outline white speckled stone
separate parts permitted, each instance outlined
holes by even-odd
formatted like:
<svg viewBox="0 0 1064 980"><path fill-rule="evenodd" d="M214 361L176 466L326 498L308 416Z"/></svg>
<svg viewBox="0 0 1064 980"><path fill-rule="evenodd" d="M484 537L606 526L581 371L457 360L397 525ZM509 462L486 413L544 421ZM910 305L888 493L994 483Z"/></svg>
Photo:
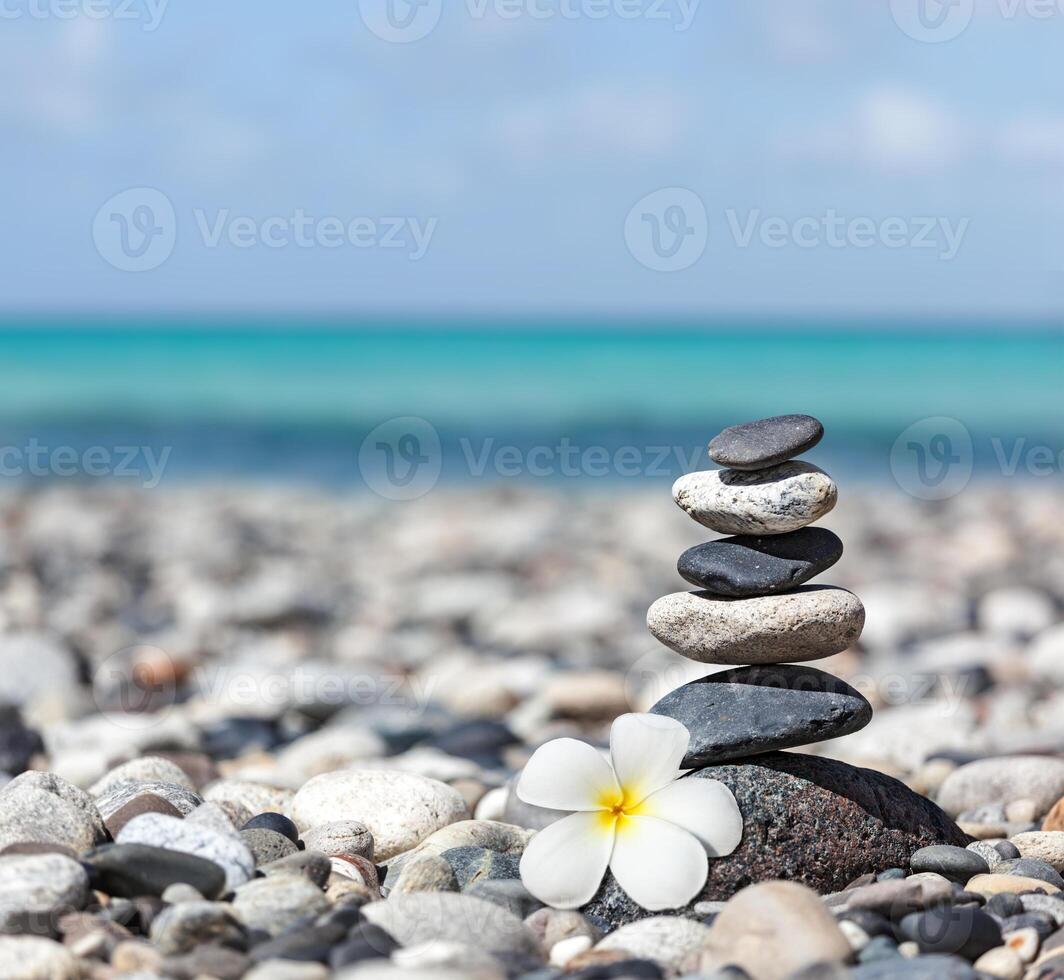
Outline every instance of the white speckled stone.
<svg viewBox="0 0 1064 980"><path fill-rule="evenodd" d="M97 837L95 824L86 812L67 800L32 786L22 786L0 795L0 849L14 843L37 842L61 844L79 853L88 850L95 844Z"/></svg>
<svg viewBox="0 0 1064 980"><path fill-rule="evenodd" d="M1013 800L1022 798L1034 801L1037 815L1042 817L1064 793L1064 760L1046 756L1010 756L982 759L962 766L946 777L939 790L937 802L949 815L955 817L964 812L988 804L1006 804Z"/></svg>
<svg viewBox="0 0 1064 980"><path fill-rule="evenodd" d="M445 784L432 779L408 773L384 770L353 770L322 774L308 781L298 793L292 803L291 816L301 831L342 820L357 820L366 826L372 835L376 861L384 861L414 847L436 830L468 817L466 803L458 792Z"/></svg>
<svg viewBox="0 0 1064 980"><path fill-rule="evenodd" d="M203 803L199 795L179 784L150 781L144 782L134 781L120 784L96 799L96 805L103 819L107 821L121 808L140 795L149 794L157 796L167 801L185 816L190 813Z"/></svg>
<svg viewBox="0 0 1064 980"><path fill-rule="evenodd" d="M29 770L15 777L0 790L0 799L6 794L21 788L33 788L56 796L84 812L93 824L96 841L101 842L108 839L108 834L101 816L92 797L84 790L65 779L53 773L33 770ZM0 813L4 812L0 805Z"/></svg>
<svg viewBox="0 0 1064 980"><path fill-rule="evenodd" d="M811 464L792 461L767 469L749 472L726 470L700 471L683 476L673 485L673 497L677 504L697 522L719 533L733 535L758 534L779 534L793 531L812 523L831 511L837 502L837 488L830 476Z"/></svg>
<svg viewBox="0 0 1064 980"><path fill-rule="evenodd" d="M74 955L61 944L50 939L30 936L0 937L0 975L6 980L78 980L83 975L78 962Z"/></svg>
<svg viewBox="0 0 1064 980"><path fill-rule="evenodd" d="M694 920L673 916L657 916L624 925L599 942L596 950L622 950L631 953L635 958L652 960L667 967L671 971L679 971L684 960L707 944L710 934L710 927Z"/></svg>
<svg viewBox="0 0 1064 980"><path fill-rule="evenodd" d="M805 586L792 592L741 599L726 599L702 592L675 593L658 599L648 610L647 621L650 632L662 643L684 656L696 661L732 665L791 663L820 659L845 650L859 638L864 622L864 609L858 597L843 589L827 586Z"/></svg>
<svg viewBox="0 0 1064 980"><path fill-rule="evenodd" d="M0 860L0 933L31 932L39 934L54 934L57 919L56 910L69 911L84 908L90 894L87 874L81 864L59 853L5 857Z"/></svg>
<svg viewBox="0 0 1064 980"><path fill-rule="evenodd" d="M251 878L255 868L254 859L250 851L238 835L221 832L209 826L199 825L175 817L154 813L147 813L136 817L124 826L117 837L117 843L139 843L197 855L215 862L225 870L227 889L234 889Z"/></svg>
<svg viewBox="0 0 1064 980"><path fill-rule="evenodd" d="M1064 832L1056 831L1032 831L1015 835L1010 840L1020 852L1021 857L1040 860L1050 865L1058 872L1064 871Z"/></svg>

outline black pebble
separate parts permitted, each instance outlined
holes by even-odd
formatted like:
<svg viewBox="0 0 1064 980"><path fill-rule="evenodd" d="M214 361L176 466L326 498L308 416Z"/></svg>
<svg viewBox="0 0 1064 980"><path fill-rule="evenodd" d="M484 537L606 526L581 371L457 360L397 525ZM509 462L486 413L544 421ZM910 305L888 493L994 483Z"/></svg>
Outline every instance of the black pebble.
<svg viewBox="0 0 1064 980"><path fill-rule="evenodd" d="M729 760L818 742L861 730L872 718L872 707L863 696L840 679L811 667L788 665L752 666L722 671L688 683L669 693L653 706L650 712L673 718L688 728L692 736L683 766L690 769Z"/></svg>
<svg viewBox="0 0 1064 980"><path fill-rule="evenodd" d="M270 830L282 835L294 843L299 843L299 832L294 822L284 815L273 812L266 812L257 815L248 820L241 830L263 829Z"/></svg>
<svg viewBox="0 0 1064 980"><path fill-rule="evenodd" d="M986 905L986 911L1003 918L1023 914L1023 904L1017 895L1009 893L1000 893L990 897Z"/></svg>
<svg viewBox="0 0 1064 980"><path fill-rule="evenodd" d="M843 542L832 532L824 528L807 527L780 535L742 535L724 538L692 547L681 555L677 567L679 574L690 583L719 595L736 598L770 594L797 588L836 563L843 553Z"/></svg>
<svg viewBox="0 0 1064 980"><path fill-rule="evenodd" d="M19 775L27 769L33 755L45 752L40 734L25 725L18 707L8 705L0 705L0 771L13 776Z"/></svg>
<svg viewBox="0 0 1064 980"><path fill-rule="evenodd" d="M1001 929L993 917L978 909L945 905L903 916L898 930L905 938L917 942L922 953L956 954L970 961L977 960L983 953L1002 944Z"/></svg>
<svg viewBox="0 0 1064 980"><path fill-rule="evenodd" d="M816 419L807 415L783 415L733 426L722 431L709 443L709 456L719 465L742 470L762 469L784 462L809 450L819 443L824 433L823 425Z"/></svg>
<svg viewBox="0 0 1064 980"><path fill-rule="evenodd" d="M613 980L613 978L633 978L633 980L660 980L664 975L660 967L652 961L648 960L633 959L606 965L592 966L566 974L566 980Z"/></svg>

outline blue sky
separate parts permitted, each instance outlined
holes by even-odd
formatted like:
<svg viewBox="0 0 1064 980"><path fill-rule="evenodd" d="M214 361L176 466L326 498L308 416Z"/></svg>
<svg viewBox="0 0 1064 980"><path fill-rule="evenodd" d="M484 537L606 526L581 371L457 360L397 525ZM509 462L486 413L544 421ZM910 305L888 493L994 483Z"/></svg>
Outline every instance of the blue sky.
<svg viewBox="0 0 1064 980"><path fill-rule="evenodd" d="M906 0L701 0L684 30L679 0L447 0L434 30L413 43L390 43L369 28L380 0L323 0L310 6L234 0L213 4L133 0L0 0L0 113L4 232L0 240L0 305L8 311L237 310L535 314L541 311L698 315L921 314L1057 315L1064 305L1064 78L1059 71L1064 11L1030 0L976 0L970 23L955 39L930 44L905 34ZM134 272L113 250L124 221L132 241L143 231L136 196L109 205L120 192L149 187L173 207L173 221L153 208L143 228L158 231L159 264ZM688 243L677 254L647 252L655 224ZM672 195L632 208L663 188Z"/></svg>

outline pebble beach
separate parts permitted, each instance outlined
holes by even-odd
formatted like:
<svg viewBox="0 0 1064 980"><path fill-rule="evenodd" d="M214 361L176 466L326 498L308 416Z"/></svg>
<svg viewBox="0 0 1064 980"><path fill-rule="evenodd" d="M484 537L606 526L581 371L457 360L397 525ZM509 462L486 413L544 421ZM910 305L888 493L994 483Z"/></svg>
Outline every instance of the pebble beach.
<svg viewBox="0 0 1064 980"><path fill-rule="evenodd" d="M933 978L1064 977L1064 738L1059 683L1064 677L1064 500L1043 483L977 483L945 502L925 503L884 484L833 488L806 470L796 474L807 511L769 533L822 534L776 560L810 565L797 593L727 573L735 603L760 603L739 651L733 621L713 641L714 613L679 596L721 581L719 554L702 551L717 490L705 483L673 500L662 483L585 491L545 485L443 487L403 505L368 495L244 485L163 486L152 491L59 485L0 497L0 978L141 978L508 977ZM628 711L699 712L708 696L727 722L694 734L689 766L729 785L746 820L742 846L711 864L705 891L687 908L652 915L632 906L610 879L583 910L546 909L522 886L517 863L530 838L560 815L523 804L511 785L532 752L548 739L571 736L605 747L612 719ZM807 662L786 669L768 645L751 667L751 637L786 615ZM719 533L758 535L749 515ZM683 629L698 616L698 650Z"/></svg>

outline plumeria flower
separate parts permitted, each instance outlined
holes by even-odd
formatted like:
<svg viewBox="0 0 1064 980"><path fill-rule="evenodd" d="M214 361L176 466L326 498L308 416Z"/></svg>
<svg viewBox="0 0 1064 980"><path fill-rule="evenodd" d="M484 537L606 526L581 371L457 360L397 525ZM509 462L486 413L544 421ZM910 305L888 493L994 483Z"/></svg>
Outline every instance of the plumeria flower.
<svg viewBox="0 0 1064 980"><path fill-rule="evenodd" d="M540 831L528 845L519 864L523 883L535 897L554 908L571 909L585 905L596 893L608 866L623 890L638 904L651 911L683 907L699 893L708 876L708 858L728 855L739 845L743 830L742 817L731 791L719 781L704 779L679 779L690 736L686 726L670 718L651 714L626 714L615 719L610 736L611 765L596 748L571 738L558 739L541 746L529 760L515 789L519 798L532 805L574 812Z"/></svg>

